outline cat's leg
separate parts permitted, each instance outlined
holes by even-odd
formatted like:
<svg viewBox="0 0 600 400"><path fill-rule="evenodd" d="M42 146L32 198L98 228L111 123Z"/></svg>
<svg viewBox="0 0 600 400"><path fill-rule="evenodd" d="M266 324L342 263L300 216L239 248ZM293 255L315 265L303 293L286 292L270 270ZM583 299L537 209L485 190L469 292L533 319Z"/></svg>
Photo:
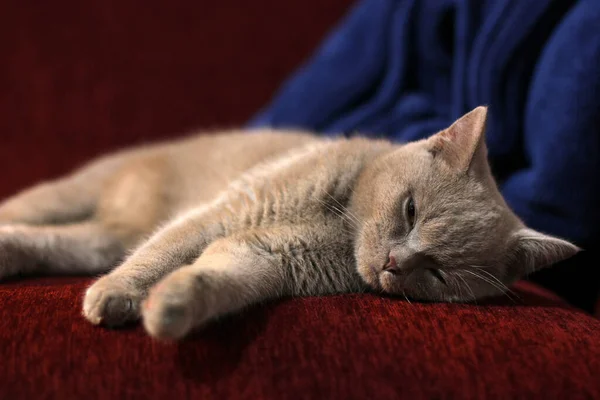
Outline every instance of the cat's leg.
<svg viewBox="0 0 600 400"><path fill-rule="evenodd" d="M94 212L98 201L108 179L131 157L124 153L118 153L100 158L80 168L73 173L61 178L40 183L24 190L0 202L0 225L21 224L41 225L73 223L89 219Z"/></svg>
<svg viewBox="0 0 600 400"><path fill-rule="evenodd" d="M17 275L38 273L45 274L73 274L106 272L124 256L124 249L120 241L100 224L95 222L84 222L70 225L45 226L11 225L0 226L0 278Z"/></svg>
<svg viewBox="0 0 600 400"><path fill-rule="evenodd" d="M97 281L86 291L83 304L83 314L91 323L117 326L140 318L139 304L146 296L149 289L166 275L181 266L192 263L213 240L225 234L225 227L220 221L218 211L215 206L206 206L187 212L158 231L147 241L139 247L117 268Z"/></svg>
<svg viewBox="0 0 600 400"><path fill-rule="evenodd" d="M12 224L30 224L37 225L73 222L89 218L93 212L98 193L81 186L80 181L71 177L53 181L43 182L25 190L5 200L0 203L0 226Z"/></svg>
<svg viewBox="0 0 600 400"><path fill-rule="evenodd" d="M168 205L163 192L169 173L167 160L160 153L132 152L113 154L94 161L66 177L32 187L0 203L0 278L11 275L39 273L49 274L64 273L95 273L107 271L123 258L127 250L135 246L158 225L168 211Z"/></svg>
<svg viewBox="0 0 600 400"><path fill-rule="evenodd" d="M294 226L247 232L217 240L209 246L194 264L176 270L152 288L142 310L144 326L151 336L173 340L183 337L193 329L216 317L237 311L247 306L269 299L292 295L321 295L331 293L363 290L363 284L355 270L351 243L340 230L325 226Z"/></svg>

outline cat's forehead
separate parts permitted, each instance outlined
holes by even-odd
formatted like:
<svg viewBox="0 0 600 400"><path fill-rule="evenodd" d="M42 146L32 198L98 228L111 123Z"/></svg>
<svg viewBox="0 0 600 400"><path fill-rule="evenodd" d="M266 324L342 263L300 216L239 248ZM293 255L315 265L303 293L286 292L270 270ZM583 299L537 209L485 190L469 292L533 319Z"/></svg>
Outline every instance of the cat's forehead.
<svg viewBox="0 0 600 400"><path fill-rule="evenodd" d="M415 177L418 178L429 174L435 166L433 155L422 146L417 143L410 143L389 154L380 161L380 172L385 175L396 178L397 180L402 181Z"/></svg>
<svg viewBox="0 0 600 400"><path fill-rule="evenodd" d="M419 143L414 143L406 145L383 160L381 171L385 178L400 186L404 186L408 185L412 187L427 186L446 186L447 183L455 181L459 176L453 171L437 161L432 153Z"/></svg>
<svg viewBox="0 0 600 400"><path fill-rule="evenodd" d="M417 200L422 211L428 211L436 214L445 213L461 213L465 211L472 211L464 216L477 214L478 211L484 212L494 201L490 190L485 186L490 183L485 180L474 177L464 172L459 172L448 167L443 161L438 159L421 143L416 142L404 146L383 159L380 167L377 191L385 202L395 203L410 194Z"/></svg>

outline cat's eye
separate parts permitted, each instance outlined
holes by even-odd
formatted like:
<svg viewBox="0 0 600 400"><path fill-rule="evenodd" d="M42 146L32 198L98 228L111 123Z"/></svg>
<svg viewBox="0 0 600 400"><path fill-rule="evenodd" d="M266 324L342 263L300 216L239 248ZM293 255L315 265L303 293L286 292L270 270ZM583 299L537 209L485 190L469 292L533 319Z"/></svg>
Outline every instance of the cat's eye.
<svg viewBox="0 0 600 400"><path fill-rule="evenodd" d="M414 200L412 196L407 199L405 207L405 212L406 218L411 228L414 226L415 219L416 215L416 210L414 202Z"/></svg>

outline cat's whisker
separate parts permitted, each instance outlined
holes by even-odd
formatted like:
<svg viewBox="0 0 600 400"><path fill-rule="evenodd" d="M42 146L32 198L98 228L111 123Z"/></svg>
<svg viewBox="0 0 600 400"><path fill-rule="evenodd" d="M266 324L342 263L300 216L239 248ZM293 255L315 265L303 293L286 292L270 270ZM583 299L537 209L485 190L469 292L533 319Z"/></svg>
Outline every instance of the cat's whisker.
<svg viewBox="0 0 600 400"><path fill-rule="evenodd" d="M505 289L500 286L499 287L496 283L481 275L469 270L463 269L462 272L470 274L479 279L482 280L490 285L499 291L503 294L505 293Z"/></svg>
<svg viewBox="0 0 600 400"><path fill-rule="evenodd" d="M338 215L347 222L348 222L349 225L356 230L358 230L358 226L356 222L350 218L349 217L348 215L344 214L344 212L336 208L332 209L330 208L331 211L336 210L336 214Z"/></svg>
<svg viewBox="0 0 600 400"><path fill-rule="evenodd" d="M469 267L473 269L478 273L485 273L487 277L505 290L510 292L510 289L501 281L495 276L489 272L484 269L489 267L482 266L472 265Z"/></svg>
<svg viewBox="0 0 600 400"><path fill-rule="evenodd" d="M469 270L464 270L464 272L466 272L475 276L489 284L500 291L505 294L507 293L507 287L501 283L499 284L488 278L484 276Z"/></svg>
<svg viewBox="0 0 600 400"><path fill-rule="evenodd" d="M503 283L500 287L500 285L486 277L469 270L465 269L462 270L462 271L470 274L480 279L496 289L502 294L504 295L512 301L516 303L516 300L509 294L508 289Z"/></svg>
<svg viewBox="0 0 600 400"><path fill-rule="evenodd" d="M356 223L358 225L360 225L360 221L348 208L344 208L345 210L345 215L347 215L353 219Z"/></svg>
<svg viewBox="0 0 600 400"><path fill-rule="evenodd" d="M512 290L503 283L494 275L485 269L489 267L472 265L471 267L476 268L478 272L484 273L499 284L506 288L506 291L510 293L516 297L520 300L522 299Z"/></svg>
<svg viewBox="0 0 600 400"><path fill-rule="evenodd" d="M355 221L353 224L353 226L357 231L360 225L360 223ZM343 215L347 218L349 216L346 214Z"/></svg>
<svg viewBox="0 0 600 400"><path fill-rule="evenodd" d="M455 279L457 280L457 282L459 277L464 284L467 289L470 293L472 298L476 305L477 305L477 299L473 291L466 280L459 274L454 275Z"/></svg>
<svg viewBox="0 0 600 400"><path fill-rule="evenodd" d="M408 303L411 304L413 303L411 302L406 294L404 288L402 291L403 296Z"/></svg>
<svg viewBox="0 0 600 400"><path fill-rule="evenodd" d="M343 214L339 214L350 226L352 228L356 231L358 230L358 227L356 223L350 219L344 214L342 213Z"/></svg>
<svg viewBox="0 0 600 400"><path fill-rule="evenodd" d="M341 211L334 207L328 204L322 200L318 198L315 199L320 203L328 210L337 215L342 217L343 218L345 217ZM353 224L353 220L348 222L352 222Z"/></svg>
<svg viewBox="0 0 600 400"><path fill-rule="evenodd" d="M452 281L456 283L456 289L457 289L459 293L459 297L462 299L463 298L462 291L460 285L460 284L457 279L453 277Z"/></svg>
<svg viewBox="0 0 600 400"><path fill-rule="evenodd" d="M334 202L338 204L341 209L344 210L344 214L348 215L350 217L359 225L360 225L360 222L358 218L345 206L336 199L336 198L326 191L325 194L327 194Z"/></svg>
<svg viewBox="0 0 600 400"><path fill-rule="evenodd" d="M350 226L356 230L358 229L357 222L352 219L341 210L335 206L327 203L321 199L317 198L317 202L318 201L325 207L330 211L339 216L347 222L348 222ZM346 232L351 234L353 233L351 232Z"/></svg>

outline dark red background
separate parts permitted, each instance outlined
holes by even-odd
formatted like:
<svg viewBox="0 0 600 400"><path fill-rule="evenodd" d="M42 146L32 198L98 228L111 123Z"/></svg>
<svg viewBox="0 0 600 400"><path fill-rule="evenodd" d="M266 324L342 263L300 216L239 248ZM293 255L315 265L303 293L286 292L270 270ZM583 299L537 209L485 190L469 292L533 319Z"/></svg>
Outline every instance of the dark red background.
<svg viewBox="0 0 600 400"><path fill-rule="evenodd" d="M331 298L286 300L254 308L241 315L216 323L183 343L166 345L149 340L140 329L112 331L92 327L79 315L81 294L90 280L82 278L50 278L0 283L0 398L8 398L266 398L507 398L600 398L600 321L531 284L520 285L516 304L504 298L481 305L415 304L369 296L340 296ZM0 198L37 181L63 173L93 155L122 146L170 136L196 128L238 126L265 104L283 79L304 60L349 6L350 0L314 0L138 1L63 1L43 2L6 0L0 7Z"/></svg>
<svg viewBox="0 0 600 400"><path fill-rule="evenodd" d="M35 181L64 172L93 155L117 147L142 141L173 136L191 129L235 126L243 123L268 101L282 80L301 62L306 59L325 34L350 5L350 0L305 1L290 0L162 1L57 1L47 2L10 0L0 3L0 169L4 171L0 195L4 196Z"/></svg>

